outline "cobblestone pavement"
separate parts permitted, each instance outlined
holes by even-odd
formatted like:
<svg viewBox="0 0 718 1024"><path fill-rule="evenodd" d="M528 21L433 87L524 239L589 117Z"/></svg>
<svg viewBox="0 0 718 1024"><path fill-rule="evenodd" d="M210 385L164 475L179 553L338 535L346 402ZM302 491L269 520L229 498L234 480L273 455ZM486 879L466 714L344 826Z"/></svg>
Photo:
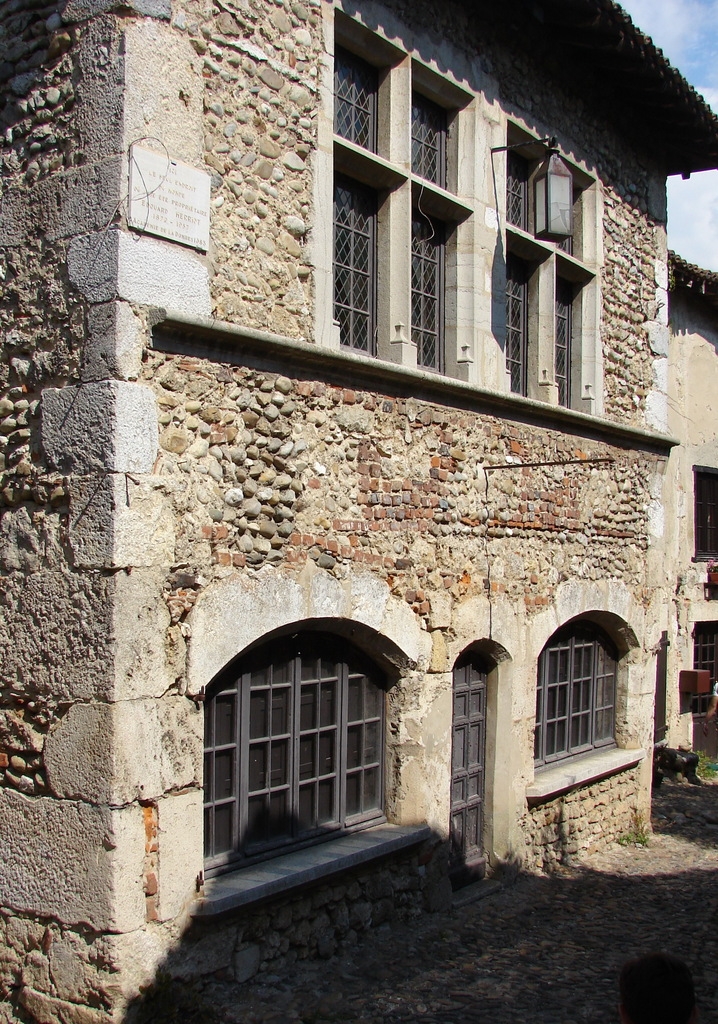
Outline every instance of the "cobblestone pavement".
<svg viewBox="0 0 718 1024"><path fill-rule="evenodd" d="M617 1020L617 972L626 958L658 948L686 958L694 973L702 1022L718 1021L718 785L691 786L666 780L654 798L652 835L648 846L616 845L550 877L527 876L481 900L405 925L385 925L365 935L351 950L328 961L298 963L290 974L261 976L241 988L217 985L204 993L232 1024L293 1024L297 1022L423 1022L427 1024L499 1024L525 1021L534 1024L599 1024Z"/></svg>

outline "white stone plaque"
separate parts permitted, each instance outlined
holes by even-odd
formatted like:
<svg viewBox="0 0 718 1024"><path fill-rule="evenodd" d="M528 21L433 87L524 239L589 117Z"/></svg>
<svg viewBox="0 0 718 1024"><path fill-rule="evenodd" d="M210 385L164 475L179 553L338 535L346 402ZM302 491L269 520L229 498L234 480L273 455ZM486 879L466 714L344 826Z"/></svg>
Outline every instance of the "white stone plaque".
<svg viewBox="0 0 718 1024"><path fill-rule="evenodd" d="M128 223L132 228L206 251L209 243L210 175L170 156L133 144L130 151L129 196Z"/></svg>

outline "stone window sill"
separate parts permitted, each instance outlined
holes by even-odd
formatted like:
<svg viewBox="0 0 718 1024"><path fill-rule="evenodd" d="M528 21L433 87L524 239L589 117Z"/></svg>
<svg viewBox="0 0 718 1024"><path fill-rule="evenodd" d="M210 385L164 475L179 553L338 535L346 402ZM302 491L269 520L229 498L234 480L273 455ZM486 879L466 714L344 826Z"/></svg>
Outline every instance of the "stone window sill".
<svg viewBox="0 0 718 1024"><path fill-rule="evenodd" d="M607 750L596 751L573 760L565 761L551 767L537 771L534 782L526 788L526 794L529 804L536 803L558 795L576 787L589 784L608 776L635 766L646 756L644 748L628 749L612 748Z"/></svg>
<svg viewBox="0 0 718 1024"><path fill-rule="evenodd" d="M345 871L419 844L429 838L432 833L428 826L401 826L384 824L282 856L207 880L202 895L193 903L192 915L196 917L213 917L329 878Z"/></svg>

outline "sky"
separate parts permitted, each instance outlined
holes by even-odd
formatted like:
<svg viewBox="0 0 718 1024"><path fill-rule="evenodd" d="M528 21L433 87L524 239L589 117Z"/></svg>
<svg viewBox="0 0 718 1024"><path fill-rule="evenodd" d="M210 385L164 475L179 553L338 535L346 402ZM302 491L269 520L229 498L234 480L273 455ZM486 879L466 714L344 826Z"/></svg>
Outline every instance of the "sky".
<svg viewBox="0 0 718 1024"><path fill-rule="evenodd" d="M669 61L718 114L718 0L618 0L637 27L650 36ZM689 262L713 271L718 271L718 170L695 173L684 182L679 175L668 178L668 243L670 248Z"/></svg>

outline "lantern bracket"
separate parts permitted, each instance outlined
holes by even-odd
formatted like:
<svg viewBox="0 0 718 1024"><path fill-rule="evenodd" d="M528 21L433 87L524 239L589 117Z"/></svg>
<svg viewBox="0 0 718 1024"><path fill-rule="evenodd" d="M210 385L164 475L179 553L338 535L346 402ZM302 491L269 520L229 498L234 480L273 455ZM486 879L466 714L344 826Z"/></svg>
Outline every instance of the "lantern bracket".
<svg viewBox="0 0 718 1024"><path fill-rule="evenodd" d="M559 147L556 136L551 136L541 139L534 139L526 140L522 142L509 145L491 148L491 153L505 152L538 145L545 145L550 152L554 151L558 152Z"/></svg>

